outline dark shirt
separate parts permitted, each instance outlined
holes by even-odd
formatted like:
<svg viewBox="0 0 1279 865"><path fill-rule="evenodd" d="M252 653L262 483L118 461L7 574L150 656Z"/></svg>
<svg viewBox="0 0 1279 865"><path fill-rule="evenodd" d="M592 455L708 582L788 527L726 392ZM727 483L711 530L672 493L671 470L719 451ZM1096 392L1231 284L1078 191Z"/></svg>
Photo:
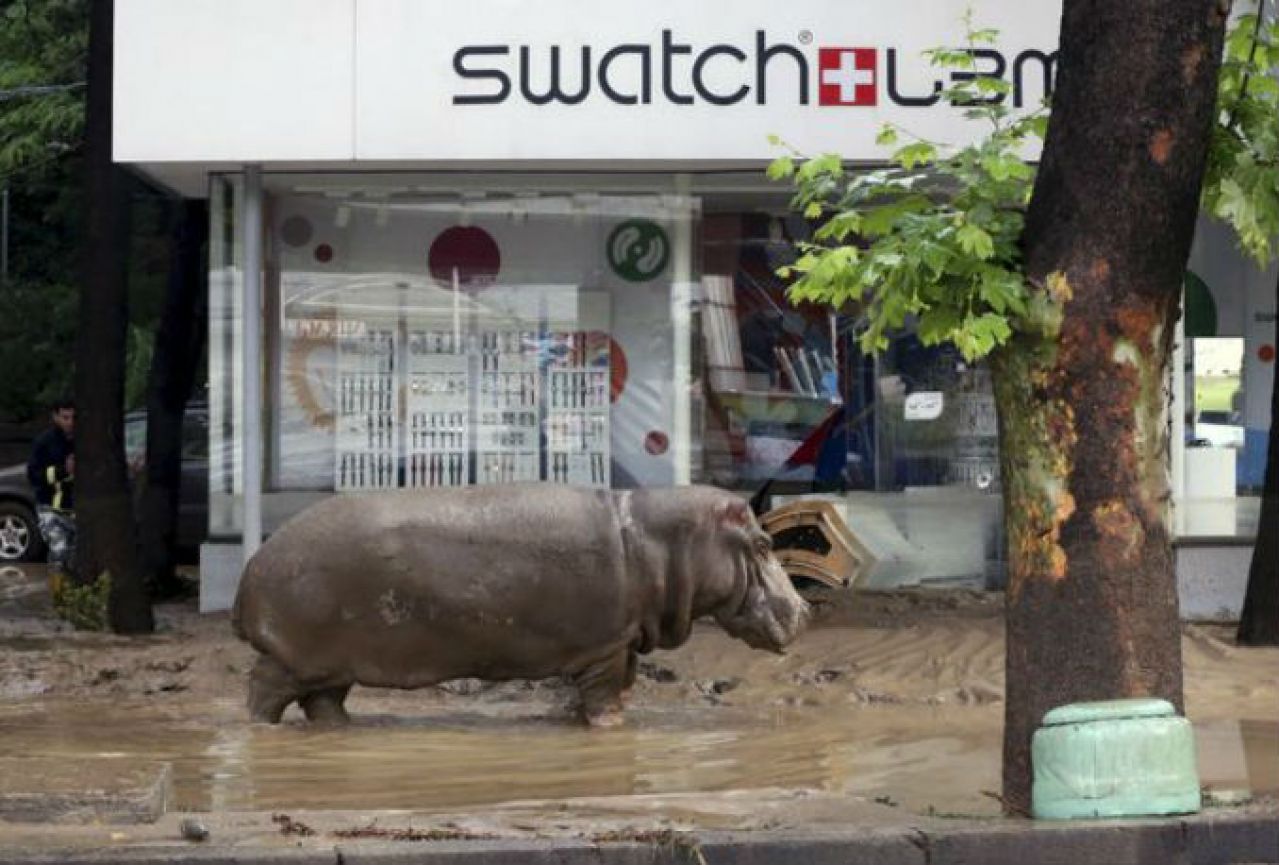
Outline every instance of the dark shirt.
<svg viewBox="0 0 1279 865"><path fill-rule="evenodd" d="M74 440L66 436L57 426L49 428L36 439L27 468L27 477L33 488L38 504L64 511L71 511L74 507L74 481L66 470L67 457L74 453Z"/></svg>

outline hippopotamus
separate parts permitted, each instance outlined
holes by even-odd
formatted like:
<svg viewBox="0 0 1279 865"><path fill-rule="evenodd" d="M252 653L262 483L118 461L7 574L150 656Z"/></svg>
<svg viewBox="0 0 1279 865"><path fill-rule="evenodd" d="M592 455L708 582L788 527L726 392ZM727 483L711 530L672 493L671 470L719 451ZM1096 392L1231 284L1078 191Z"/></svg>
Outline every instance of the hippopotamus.
<svg viewBox="0 0 1279 865"><path fill-rule="evenodd" d="M684 645L695 620L707 616L752 647L780 652L803 630L810 608L795 590L747 504L730 493L710 487L610 491L532 484L420 491L412 490L333 496L300 513L269 538L247 564L234 604L233 629L261 653L249 677L248 706L253 720L276 723L295 700L310 721L346 722L344 701L353 684L413 690L458 678L500 680L567 677L578 689L582 719L596 727L622 723L623 698L635 680L638 655Z"/></svg>

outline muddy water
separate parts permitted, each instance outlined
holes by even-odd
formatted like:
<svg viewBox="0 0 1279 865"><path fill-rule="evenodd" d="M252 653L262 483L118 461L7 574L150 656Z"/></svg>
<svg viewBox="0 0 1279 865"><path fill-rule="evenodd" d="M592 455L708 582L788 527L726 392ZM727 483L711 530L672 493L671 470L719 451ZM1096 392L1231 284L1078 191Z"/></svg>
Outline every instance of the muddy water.
<svg viewBox="0 0 1279 865"><path fill-rule="evenodd" d="M978 724L946 736L944 723L934 717L930 736L913 710L870 711L865 717L821 718L790 712L769 717L661 709L635 712L623 730L586 731L565 718L537 718L527 706L487 705L483 715L463 710L415 717L363 716L347 729L318 729L295 723L272 727L242 723L238 701L209 705L203 711L226 719L220 724L163 712L144 705L85 706L65 704L0 710L0 756L41 756L72 760L82 756L146 757L174 763L177 806L190 809L353 808L419 809L450 808L526 800L731 790L749 788L814 788L884 795L907 788L912 776L954 775L957 795L927 804L959 806L973 789L973 770L986 773L985 787L996 785L990 757L997 753L997 737ZM968 804L990 811L978 794Z"/></svg>
<svg viewBox="0 0 1279 865"><path fill-rule="evenodd" d="M766 791L816 790L837 797L876 799L922 813L996 815L999 775L1004 653L1002 619L981 598L939 605L916 595L854 595L847 617L828 616L803 636L785 658L752 651L713 628L697 628L687 646L645 662L623 729L590 731L575 725L564 706L571 695L555 685L480 687L402 693L356 689L348 705L356 722L346 729L309 728L297 719L278 727L247 724L243 707L244 679L255 653L232 636L226 616L198 616L188 607L160 606L160 634L143 639L68 633L51 618L42 582L25 577L8 581L0 568L0 757L102 758L164 760L173 764L177 808L197 810L352 809L469 810L533 801L529 814L556 813L547 802L591 799L703 821L714 807L743 819L758 813ZM1222 629L1192 626L1184 631L1187 710L1196 727L1202 782L1225 793L1279 794L1279 650L1239 650Z"/></svg>
<svg viewBox="0 0 1279 865"><path fill-rule="evenodd" d="M367 714L347 729L311 729L299 723L270 727L243 723L238 701L220 701L175 712L144 704L90 705L52 702L0 709L0 756L147 758L173 762L177 807L194 810L277 809L453 809L529 800L709 792L762 788L804 788L889 801L918 812L997 814L998 804L982 791L998 790L999 708L929 711L918 707L879 707L847 711L787 710L770 715L666 709L636 712L625 730L587 731L558 718L536 718L527 706L487 705L483 713L452 710L409 718ZM1279 793L1279 721L1256 721L1197 724L1202 781L1214 789Z"/></svg>

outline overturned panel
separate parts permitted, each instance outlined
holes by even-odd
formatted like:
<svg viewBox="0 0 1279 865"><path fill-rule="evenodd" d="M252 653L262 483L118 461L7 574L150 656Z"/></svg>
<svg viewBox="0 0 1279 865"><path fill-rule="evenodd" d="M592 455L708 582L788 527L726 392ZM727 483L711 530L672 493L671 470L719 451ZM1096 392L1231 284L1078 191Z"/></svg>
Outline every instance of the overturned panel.
<svg viewBox="0 0 1279 865"><path fill-rule="evenodd" d="M870 572L877 559L847 525L834 505L828 501L800 500L775 509L761 516L761 526L774 540L775 553L790 577L809 579L834 587L849 587L859 585Z"/></svg>

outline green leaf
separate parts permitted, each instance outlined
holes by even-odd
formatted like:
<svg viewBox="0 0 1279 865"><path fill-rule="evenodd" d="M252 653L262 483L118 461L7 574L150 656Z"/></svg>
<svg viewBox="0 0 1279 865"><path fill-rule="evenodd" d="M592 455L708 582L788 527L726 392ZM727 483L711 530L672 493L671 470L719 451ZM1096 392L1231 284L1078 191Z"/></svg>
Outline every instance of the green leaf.
<svg viewBox="0 0 1279 865"><path fill-rule="evenodd" d="M820 241L832 240L841 243L846 240L849 235L854 234L860 230L862 222L862 216L858 211L848 210L834 215L824 224L814 232L814 239Z"/></svg>
<svg viewBox="0 0 1279 865"><path fill-rule="evenodd" d="M990 234L981 228L970 223L965 223L957 232L956 239L961 249L966 253L982 260L990 259L994 254L994 241Z"/></svg>
<svg viewBox="0 0 1279 865"><path fill-rule="evenodd" d="M898 133L895 127L889 124L884 124L877 135L876 140L876 144L882 146L893 146L898 140Z"/></svg>
<svg viewBox="0 0 1279 865"><path fill-rule="evenodd" d="M950 340L959 326L961 319L959 311L951 307L945 306L936 306L926 311L919 319L917 333L921 343L927 346L937 345Z"/></svg>
<svg viewBox="0 0 1279 865"><path fill-rule="evenodd" d="M774 160L769 166L766 173L768 178L775 181L783 180L792 176L795 172L795 163L793 158L789 157L781 157Z"/></svg>
<svg viewBox="0 0 1279 865"><path fill-rule="evenodd" d="M1013 85L1004 79L991 76L982 76L975 79L972 83L981 93L1003 95L1011 94L1013 90Z"/></svg>
<svg viewBox="0 0 1279 865"><path fill-rule="evenodd" d="M913 143L901 148L894 153L893 160L907 170L911 170L917 166L933 162L937 156L936 147L930 143L921 141Z"/></svg>
<svg viewBox="0 0 1279 865"><path fill-rule="evenodd" d="M818 180L824 177L839 178L843 173L842 158L837 154L825 154L819 157L803 162L798 171L798 178L803 181L809 181Z"/></svg>
<svg viewBox="0 0 1279 865"><path fill-rule="evenodd" d="M902 218L910 214L919 212L931 206L929 200L922 195L910 195L870 210L863 214L861 233L871 237L886 235L895 229Z"/></svg>

